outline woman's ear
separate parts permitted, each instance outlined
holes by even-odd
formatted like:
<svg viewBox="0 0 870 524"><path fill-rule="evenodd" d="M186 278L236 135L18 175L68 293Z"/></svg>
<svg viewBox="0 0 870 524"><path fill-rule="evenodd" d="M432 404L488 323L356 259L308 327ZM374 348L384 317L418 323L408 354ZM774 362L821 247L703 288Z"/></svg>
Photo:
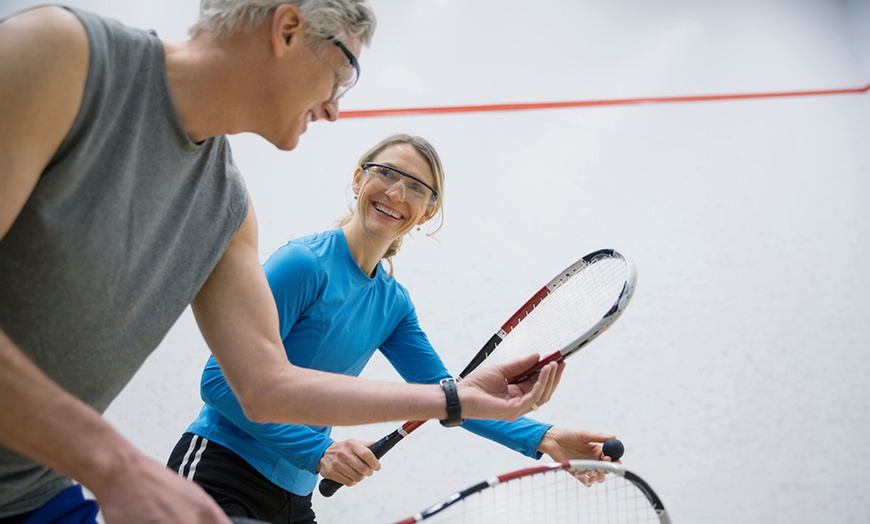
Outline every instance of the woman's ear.
<svg viewBox="0 0 870 524"><path fill-rule="evenodd" d="M357 167L354 172L352 184L352 189L355 195L359 194L361 187L361 183L362 171L361 167Z"/></svg>
<svg viewBox="0 0 870 524"><path fill-rule="evenodd" d="M427 222L433 218L437 210L435 206L431 206L429 210L421 216L417 223L418 226L423 224Z"/></svg>

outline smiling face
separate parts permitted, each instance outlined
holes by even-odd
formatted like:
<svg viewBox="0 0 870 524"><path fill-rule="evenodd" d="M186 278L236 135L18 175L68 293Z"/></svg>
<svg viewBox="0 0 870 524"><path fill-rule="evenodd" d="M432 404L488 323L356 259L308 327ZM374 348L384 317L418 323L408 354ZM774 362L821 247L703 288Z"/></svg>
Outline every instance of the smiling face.
<svg viewBox="0 0 870 524"><path fill-rule="evenodd" d="M329 43L318 53L308 48L309 54L307 63L310 67L298 82L299 89L286 91L285 95L291 103L288 122L291 127L286 131L286 141L280 149L287 150L295 148L301 135L305 133L309 124L318 120L335 121L339 118L339 101L335 98L336 92L346 80L348 68L347 58L337 46ZM359 54L362 45L358 39L352 39L348 46Z"/></svg>
<svg viewBox="0 0 870 524"><path fill-rule="evenodd" d="M388 245L431 218L434 208L432 204L419 204L408 202L405 198L407 190L402 183L386 189L380 189L370 178L377 175L357 168L354 176L353 189L358 196L358 209L356 219L369 240L381 244ZM393 167L417 178L431 186L435 187L435 178L427 161L411 144L401 143L387 148L371 160L375 163Z"/></svg>
<svg viewBox="0 0 870 524"><path fill-rule="evenodd" d="M275 59L273 73L263 88L266 95L262 97L264 118L271 121L271 128L261 134L280 149L289 151L297 146L300 137L307 129L309 123L318 120L336 121L339 115L339 106L336 96L356 73L352 63L345 50L356 59L360 54L363 42L357 37L348 37L338 46L335 40L322 39L315 50L311 44L319 38L307 35L305 25L294 6L285 4L277 8L271 24L271 39L272 53Z"/></svg>

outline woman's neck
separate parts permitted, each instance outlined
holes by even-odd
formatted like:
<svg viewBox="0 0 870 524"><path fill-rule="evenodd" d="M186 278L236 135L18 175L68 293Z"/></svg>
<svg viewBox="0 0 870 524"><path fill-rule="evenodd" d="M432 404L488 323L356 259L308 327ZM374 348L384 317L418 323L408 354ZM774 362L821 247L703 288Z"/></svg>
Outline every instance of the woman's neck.
<svg viewBox="0 0 870 524"><path fill-rule="evenodd" d="M363 233L359 227L358 221L352 220L347 224L345 224L342 228L349 250L354 260L363 272L373 278L377 266L389 247L389 244L384 245L382 241L375 241Z"/></svg>

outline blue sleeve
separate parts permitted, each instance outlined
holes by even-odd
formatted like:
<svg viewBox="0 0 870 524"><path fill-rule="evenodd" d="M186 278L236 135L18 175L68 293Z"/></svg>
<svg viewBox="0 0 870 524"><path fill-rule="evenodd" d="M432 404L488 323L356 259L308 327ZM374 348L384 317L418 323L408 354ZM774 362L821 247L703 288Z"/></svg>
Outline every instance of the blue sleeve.
<svg viewBox="0 0 870 524"><path fill-rule="evenodd" d="M394 367L407 382L424 383L437 383L442 379L451 376L420 326L414 310L412 306L409 314L400 322L396 329L381 347L381 351ZM542 437L552 425L539 422L526 417L522 417L515 422L467 419L461 426L467 430L505 446L531 458L540 459L542 455L537 449Z"/></svg>
<svg viewBox="0 0 870 524"><path fill-rule="evenodd" d="M280 248L264 263L263 267L277 307L280 326L280 335L282 340L286 338L289 332L305 309L317 300L318 292L321 285L321 268L317 257L307 245L292 241Z"/></svg>
<svg viewBox="0 0 870 524"><path fill-rule="evenodd" d="M537 450L540 441L552 424L542 423L526 417L522 417L513 422L489 420L466 419L461 426L471 432L500 444L531 458L540 459L543 454Z"/></svg>
<svg viewBox="0 0 870 524"><path fill-rule="evenodd" d="M420 326L414 310L412 306L410 311L400 322L384 343L380 345L380 350L406 382L428 384L437 383L442 379L451 376Z"/></svg>
<svg viewBox="0 0 870 524"><path fill-rule="evenodd" d="M265 423L256 423L249 420L245 415L240 404L228 384L214 357L210 357L202 376L201 387L201 395L204 402L217 411L236 426L267 448L299 468L317 474L316 468L325 451L334 441L316 428L300 425Z"/></svg>

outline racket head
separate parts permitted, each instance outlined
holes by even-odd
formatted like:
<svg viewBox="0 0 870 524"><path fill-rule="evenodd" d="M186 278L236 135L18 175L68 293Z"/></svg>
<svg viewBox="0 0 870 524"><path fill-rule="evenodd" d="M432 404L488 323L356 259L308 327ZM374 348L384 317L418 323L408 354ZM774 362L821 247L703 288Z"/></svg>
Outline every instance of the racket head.
<svg viewBox="0 0 870 524"><path fill-rule="evenodd" d="M634 292L637 276L635 267L631 260L615 249L601 249L588 254L566 268L531 297L486 343L458 376L460 380L482 365L494 365L533 353L544 356L535 367L509 380L515 382L529 378L550 361L563 360L587 344L608 328L626 308ZM546 330L571 333L568 339L547 345L533 344L523 347L522 343L513 345L521 349L512 353L504 350L503 342L516 340L510 335L531 324L536 325L543 324ZM583 293L575 293L578 289L587 292L596 299L594 303L577 322L557 323L537 322L539 318L550 319L546 310L565 309L554 297L566 296L572 298L575 306L589 300ZM426 421L408 421L403 426L370 447L379 459L406 436L421 426ZM320 492L326 497L331 497L342 485L329 479L321 479ZM497 358L492 358L501 345ZM566 308L571 312L577 308Z"/></svg>
<svg viewBox="0 0 870 524"><path fill-rule="evenodd" d="M638 475L616 463L582 460L575 460L543 465L516 471L486 480L452 494L417 514L397 522L403 524L425 521L432 524L440 522L497 522L501 524L577 522L623 522L661 524L670 524L670 519L661 500L649 485ZM605 471L605 480L587 487L576 477Z"/></svg>
<svg viewBox="0 0 870 524"><path fill-rule="evenodd" d="M596 338L613 324L626 309L635 291L637 280L637 270L631 259L615 249L601 249L586 255L563 270L537 292L510 317L479 352L459 376L464 377L478 367L496 365L533 353L541 354L541 362L534 368L512 380L514 382L528 378L548 362L564 360Z"/></svg>

